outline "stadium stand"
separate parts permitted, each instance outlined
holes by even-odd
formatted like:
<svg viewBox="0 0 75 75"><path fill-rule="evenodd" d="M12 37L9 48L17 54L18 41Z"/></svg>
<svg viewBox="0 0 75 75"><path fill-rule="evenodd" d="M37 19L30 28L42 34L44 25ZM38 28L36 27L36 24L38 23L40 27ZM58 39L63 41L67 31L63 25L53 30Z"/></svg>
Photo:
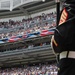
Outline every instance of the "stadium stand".
<svg viewBox="0 0 75 75"><path fill-rule="evenodd" d="M25 65L22 67L20 67L16 68L18 67L14 68L11 68L0 70L0 75L57 75L57 68L55 64L50 64L52 65L48 64L40 64L38 65L29 66Z"/></svg>
<svg viewBox="0 0 75 75"><path fill-rule="evenodd" d="M45 0L45 2L42 2L42 0L36 1L38 0L17 0L19 1L15 0L1 0L0 3L1 4L0 9L0 17L3 19L13 17L13 18L17 16L29 16L27 15L31 16L26 18L23 17L22 19L18 20L14 20L10 19L7 21L0 21L0 75L57 75L57 68L55 56L51 48L50 41L51 37L54 33L54 30L56 26L56 12L54 11L47 12L46 10L50 10L50 7L52 10L55 6L55 5L54 1L50 0ZM36 13L40 13L38 12L42 11L42 13L32 17L32 16L29 15L32 15ZM44 9L47 13L43 12ZM46 64L47 63L49 64Z"/></svg>
<svg viewBox="0 0 75 75"><path fill-rule="evenodd" d="M40 16L37 16L33 18L26 19L22 19L22 23L21 21L17 21L15 22L11 20L8 21L10 22L0 22L0 39L1 39L5 40L3 39L6 39L6 42L13 42L19 40L21 40L21 38L30 38L40 36L44 36L49 34L53 34L52 29L51 28L55 27L55 21L56 23L55 19L56 15L55 13L45 14L44 13ZM2 40L1 41L0 43L3 43ZM35 35L36 34L38 35Z"/></svg>

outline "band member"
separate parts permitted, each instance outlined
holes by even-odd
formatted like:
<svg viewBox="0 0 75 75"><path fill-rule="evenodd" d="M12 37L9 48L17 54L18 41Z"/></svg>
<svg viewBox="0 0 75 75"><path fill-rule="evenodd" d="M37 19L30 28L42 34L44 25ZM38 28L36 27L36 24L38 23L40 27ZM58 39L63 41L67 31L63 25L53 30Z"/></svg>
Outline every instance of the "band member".
<svg viewBox="0 0 75 75"><path fill-rule="evenodd" d="M54 50L55 55L58 56L59 56L58 67L58 75L75 75L75 0L67 0L63 1L63 6L60 17L59 23L55 30L54 35L53 35L51 40L52 46Z"/></svg>

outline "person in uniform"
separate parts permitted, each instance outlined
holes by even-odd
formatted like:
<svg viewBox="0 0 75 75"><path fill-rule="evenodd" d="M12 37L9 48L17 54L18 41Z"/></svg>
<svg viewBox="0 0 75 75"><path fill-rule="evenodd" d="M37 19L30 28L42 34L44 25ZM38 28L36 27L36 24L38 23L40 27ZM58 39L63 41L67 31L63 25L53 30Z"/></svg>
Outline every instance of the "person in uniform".
<svg viewBox="0 0 75 75"><path fill-rule="evenodd" d="M54 32L54 36L53 34L51 41L52 47L56 56L58 56L59 59L58 64L58 75L75 75L75 0L67 0L63 1L63 7L60 14L60 18L59 23Z"/></svg>

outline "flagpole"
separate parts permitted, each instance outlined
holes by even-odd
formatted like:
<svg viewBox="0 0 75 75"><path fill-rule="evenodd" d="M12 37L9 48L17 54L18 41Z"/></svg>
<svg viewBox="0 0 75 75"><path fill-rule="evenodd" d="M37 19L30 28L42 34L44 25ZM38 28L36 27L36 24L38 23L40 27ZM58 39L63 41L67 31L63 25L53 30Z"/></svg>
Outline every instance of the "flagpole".
<svg viewBox="0 0 75 75"><path fill-rule="evenodd" d="M56 4L56 26L58 26L60 17L60 0L55 0Z"/></svg>
<svg viewBox="0 0 75 75"><path fill-rule="evenodd" d="M55 0L56 4L56 28L58 26L60 18L60 0ZM56 55L57 64L59 61L59 55L60 54Z"/></svg>

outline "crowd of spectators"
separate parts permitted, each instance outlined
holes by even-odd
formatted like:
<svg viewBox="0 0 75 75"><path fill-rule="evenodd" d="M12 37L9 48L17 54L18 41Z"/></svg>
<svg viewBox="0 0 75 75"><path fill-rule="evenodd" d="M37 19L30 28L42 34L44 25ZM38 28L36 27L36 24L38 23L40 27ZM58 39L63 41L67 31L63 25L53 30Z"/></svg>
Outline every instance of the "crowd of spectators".
<svg viewBox="0 0 75 75"><path fill-rule="evenodd" d="M29 66L25 66L21 68L10 68L4 69L2 70L1 68L0 73L0 75L57 75L57 66L54 64L49 64L45 65L39 65Z"/></svg>
<svg viewBox="0 0 75 75"><path fill-rule="evenodd" d="M23 21L17 21L9 20L9 22L0 22L0 39L7 38L9 38L13 36L25 35L29 33L37 32L37 31L41 32L43 30L48 30L56 26L56 18L55 20L56 16L56 13L53 12L48 14L42 13L43 14L32 18L24 19L21 20ZM42 65L36 66L38 65L30 66L25 66L21 68L12 68L2 69L4 70L0 69L0 75L57 75L57 69L56 65L50 64L47 65ZM47 43L45 43L41 44L41 43L38 45L31 45L26 48L30 48L30 49L36 46L41 46L46 45L51 43L49 42ZM22 49L27 47L25 46L23 47L22 48Z"/></svg>
<svg viewBox="0 0 75 75"><path fill-rule="evenodd" d="M30 33L37 32L37 31L41 32L41 30L47 30L51 28L56 26L56 18L55 20L56 16L56 14L57 13L53 12L48 14L42 13L41 15L31 18L26 19L22 19L22 21L17 21L9 20L9 22L0 22L0 39L6 38L10 38L11 36L24 35L28 33Z"/></svg>
<svg viewBox="0 0 75 75"><path fill-rule="evenodd" d="M14 21L10 19L9 22L0 22L0 28L12 28L19 27L24 25L26 29L28 28L35 27L32 25L35 25L37 23L43 23L41 22L46 21L56 17L55 13L56 14L57 13L53 12L48 14L42 13L41 15L31 18L26 19L22 19L22 21Z"/></svg>
<svg viewBox="0 0 75 75"><path fill-rule="evenodd" d="M24 39L28 36L26 35L32 33L41 32L43 30L48 30L56 26L56 13L54 12L47 14L43 13L39 16L38 16L31 18L26 19L22 19L22 21L17 21L9 20L9 22L0 22L0 42L2 38L4 43L5 41L8 42L9 42L9 39L13 39L11 37L19 36L17 37L23 36L20 38ZM0 52L9 51L15 50L19 49L17 50L24 49L30 49L35 47L40 46L50 45L50 41L46 41L48 42L41 43L41 42L38 44L34 44L26 46L26 45L19 47L21 46L14 48L10 49L10 47L7 51L7 49L2 50L1 48ZM4 40L5 39L7 40Z"/></svg>

